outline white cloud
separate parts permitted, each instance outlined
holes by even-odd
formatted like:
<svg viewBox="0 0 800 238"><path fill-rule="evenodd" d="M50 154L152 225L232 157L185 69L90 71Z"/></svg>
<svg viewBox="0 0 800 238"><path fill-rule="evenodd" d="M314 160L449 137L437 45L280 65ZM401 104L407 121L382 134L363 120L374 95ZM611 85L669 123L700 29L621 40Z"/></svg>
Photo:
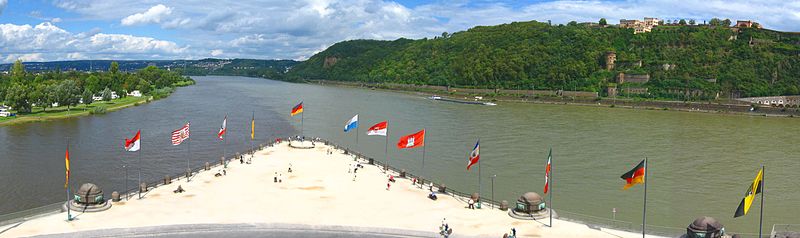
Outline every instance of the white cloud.
<svg viewBox="0 0 800 238"><path fill-rule="evenodd" d="M164 18L172 14L172 9L162 4L159 4L152 7L146 11L141 13L137 13L126 17L121 20L121 24L127 26L151 23L161 23Z"/></svg>
<svg viewBox="0 0 800 238"><path fill-rule="evenodd" d="M109 34L93 32L81 33L71 33L48 22L44 22L35 26L27 25L0 24L0 52L8 52L8 56L0 59L10 63L18 58L27 61L56 60L92 58L143 59L147 59L156 56L163 59L183 57L191 53L186 46L182 47L173 42L144 37L122 34Z"/></svg>
<svg viewBox="0 0 800 238"><path fill-rule="evenodd" d="M217 57L224 54L224 51L219 49L215 49L210 52L211 56L216 57Z"/></svg>
<svg viewBox="0 0 800 238"><path fill-rule="evenodd" d="M58 23L63 21L61 20L63 19L59 18L55 17L57 18L53 18L49 21L51 22L54 23Z"/></svg>

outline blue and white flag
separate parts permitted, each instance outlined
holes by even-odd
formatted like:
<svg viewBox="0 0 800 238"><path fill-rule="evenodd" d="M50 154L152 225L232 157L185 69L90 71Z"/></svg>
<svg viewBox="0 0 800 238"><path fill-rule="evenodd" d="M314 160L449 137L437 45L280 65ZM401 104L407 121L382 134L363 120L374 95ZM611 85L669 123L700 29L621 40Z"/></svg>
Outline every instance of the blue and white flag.
<svg viewBox="0 0 800 238"><path fill-rule="evenodd" d="M355 115L355 116L348 121L344 128L344 132L347 132L358 127L358 114Z"/></svg>

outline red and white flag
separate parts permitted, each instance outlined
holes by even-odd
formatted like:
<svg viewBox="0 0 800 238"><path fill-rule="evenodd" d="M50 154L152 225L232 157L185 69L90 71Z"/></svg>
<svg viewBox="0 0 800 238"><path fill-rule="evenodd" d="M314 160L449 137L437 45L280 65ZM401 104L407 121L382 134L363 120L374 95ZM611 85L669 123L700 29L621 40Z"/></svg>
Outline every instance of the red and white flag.
<svg viewBox="0 0 800 238"><path fill-rule="evenodd" d="M385 121L378 123L369 128L367 132L367 135L372 135L387 136L388 121Z"/></svg>
<svg viewBox="0 0 800 238"><path fill-rule="evenodd" d="M190 123L187 123L181 128L172 132L171 139L173 145L179 145L185 140L189 138L190 134Z"/></svg>
<svg viewBox="0 0 800 238"><path fill-rule="evenodd" d="M138 151L140 148L140 130L139 130L134 137L130 139L126 138L125 141L125 146L126 151Z"/></svg>
<svg viewBox="0 0 800 238"><path fill-rule="evenodd" d="M478 139L474 148L471 152L467 162L468 162L467 169L468 170L470 170L471 166L479 162L480 156L479 152L480 150L479 141Z"/></svg>
<svg viewBox="0 0 800 238"><path fill-rule="evenodd" d="M398 148L401 149L415 148L417 147L424 146L425 133L424 129L420 131L413 134L408 135L401 137L400 138L397 145Z"/></svg>
<svg viewBox="0 0 800 238"><path fill-rule="evenodd" d="M547 162L546 166L545 177L544 194L547 194L549 190L549 186L551 169L551 164L552 152L552 148L549 153Z"/></svg>
<svg viewBox="0 0 800 238"><path fill-rule="evenodd" d="M224 140L223 136L224 136L226 132L226 128L227 116L227 114L224 119L221 127L218 133L218 137L220 140Z"/></svg>

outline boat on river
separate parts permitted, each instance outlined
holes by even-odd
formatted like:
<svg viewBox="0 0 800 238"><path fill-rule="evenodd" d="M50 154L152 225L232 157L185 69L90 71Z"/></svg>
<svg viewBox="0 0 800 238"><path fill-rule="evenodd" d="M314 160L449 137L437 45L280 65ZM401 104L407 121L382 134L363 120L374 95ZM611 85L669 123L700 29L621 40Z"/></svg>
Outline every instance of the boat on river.
<svg viewBox="0 0 800 238"><path fill-rule="evenodd" d="M428 99L440 101L452 102L457 103L467 104L480 105L494 106L497 105L496 103L480 101L477 99L473 101L455 99L442 97L437 95L433 95L433 96L428 97Z"/></svg>

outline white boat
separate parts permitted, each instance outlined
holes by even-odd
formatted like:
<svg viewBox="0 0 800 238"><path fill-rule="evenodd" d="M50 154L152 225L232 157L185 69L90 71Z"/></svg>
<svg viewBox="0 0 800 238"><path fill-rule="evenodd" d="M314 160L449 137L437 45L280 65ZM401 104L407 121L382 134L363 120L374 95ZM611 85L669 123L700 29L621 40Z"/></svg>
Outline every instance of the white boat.
<svg viewBox="0 0 800 238"><path fill-rule="evenodd" d="M484 102L483 105L492 106L496 106L497 104L490 102Z"/></svg>
<svg viewBox="0 0 800 238"><path fill-rule="evenodd" d="M2 107L0 107L0 117L8 117L12 116L11 112L6 108Z"/></svg>
<svg viewBox="0 0 800 238"><path fill-rule="evenodd" d="M435 95L428 97L429 99L434 100L439 100L443 99L439 96Z"/></svg>

